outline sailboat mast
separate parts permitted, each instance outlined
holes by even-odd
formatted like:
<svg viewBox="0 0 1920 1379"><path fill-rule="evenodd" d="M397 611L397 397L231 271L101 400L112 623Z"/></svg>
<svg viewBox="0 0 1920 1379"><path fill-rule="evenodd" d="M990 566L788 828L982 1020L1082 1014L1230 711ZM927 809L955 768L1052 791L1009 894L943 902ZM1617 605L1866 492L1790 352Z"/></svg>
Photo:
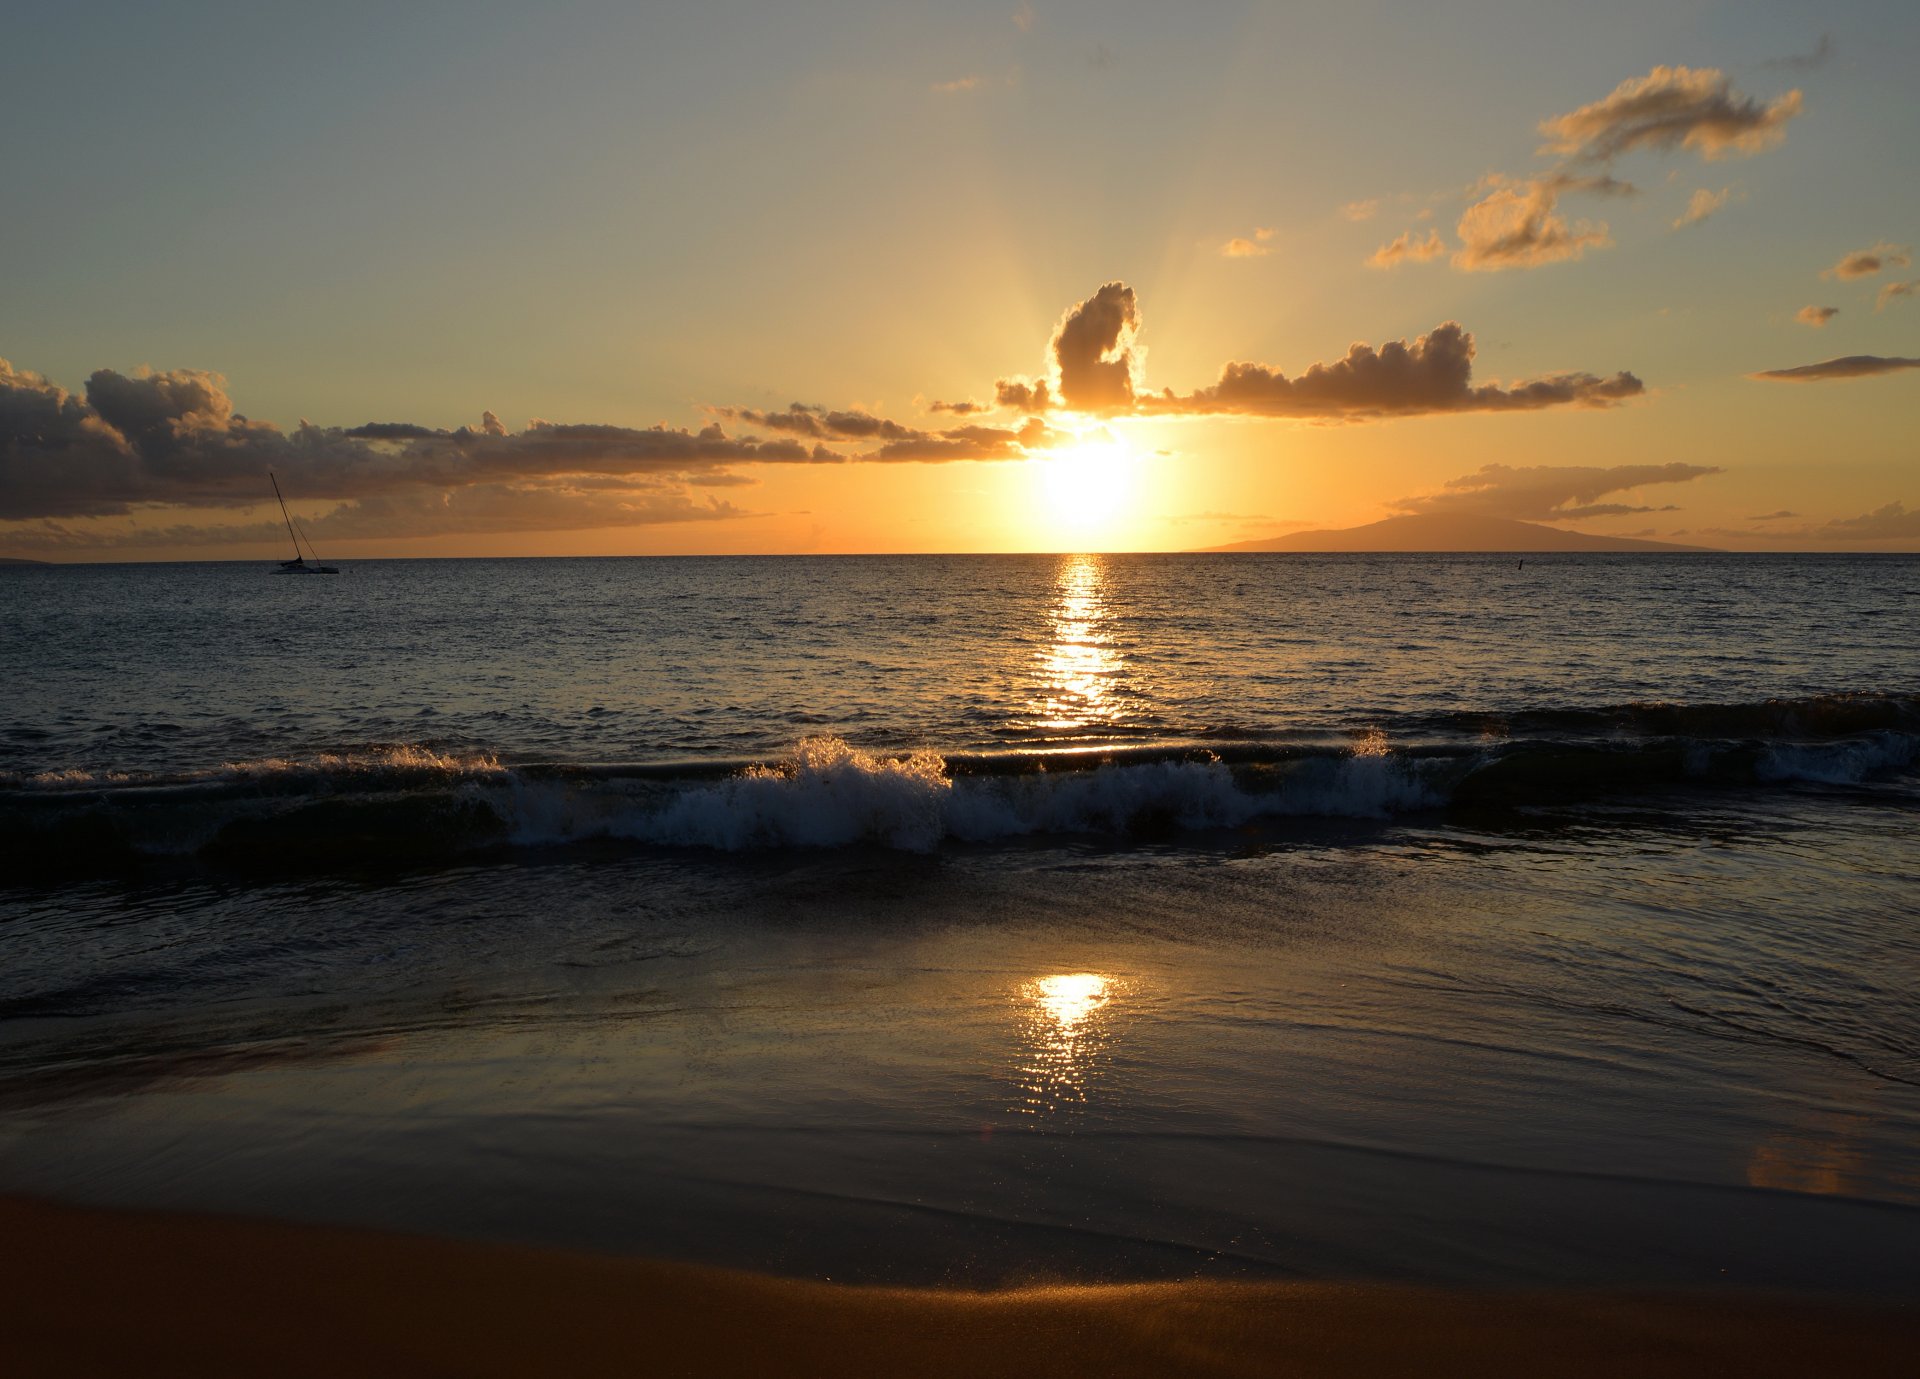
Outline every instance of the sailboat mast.
<svg viewBox="0 0 1920 1379"><path fill-rule="evenodd" d="M295 547L295 559L303 559L300 549L298 537L295 533L291 519L285 505L283 496L278 488L277 479L270 469L269 476L272 483L291 538Z"/></svg>

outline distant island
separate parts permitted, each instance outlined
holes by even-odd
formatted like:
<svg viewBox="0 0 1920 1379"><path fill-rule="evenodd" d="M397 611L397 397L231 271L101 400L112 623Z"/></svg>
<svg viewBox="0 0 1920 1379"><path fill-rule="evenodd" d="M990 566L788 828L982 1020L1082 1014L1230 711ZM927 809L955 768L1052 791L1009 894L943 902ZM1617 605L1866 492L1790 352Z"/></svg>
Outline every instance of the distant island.
<svg viewBox="0 0 1920 1379"><path fill-rule="evenodd" d="M50 562L20 558L0 557L0 566L15 565L44 565Z"/></svg>
<svg viewBox="0 0 1920 1379"><path fill-rule="evenodd" d="M1216 552L1429 552L1456 553L1491 552L1705 552L1716 548L1567 531L1539 524L1497 517L1470 515L1416 514L1389 518L1352 528L1313 530L1207 548Z"/></svg>

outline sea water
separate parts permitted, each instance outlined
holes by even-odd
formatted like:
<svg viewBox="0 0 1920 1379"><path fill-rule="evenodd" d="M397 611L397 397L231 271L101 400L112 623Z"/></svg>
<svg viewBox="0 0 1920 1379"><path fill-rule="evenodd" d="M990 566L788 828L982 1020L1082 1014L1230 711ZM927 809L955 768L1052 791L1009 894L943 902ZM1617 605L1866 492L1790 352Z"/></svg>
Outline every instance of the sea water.
<svg viewBox="0 0 1920 1379"><path fill-rule="evenodd" d="M0 1188L88 1201L202 1207L634 1251L817 1276L921 1283L1277 1273L1458 1282L1747 1283L1885 1290L1920 1282L1920 559L1897 556L1166 556L364 562L331 579L285 579L252 565L38 567L0 571Z"/></svg>

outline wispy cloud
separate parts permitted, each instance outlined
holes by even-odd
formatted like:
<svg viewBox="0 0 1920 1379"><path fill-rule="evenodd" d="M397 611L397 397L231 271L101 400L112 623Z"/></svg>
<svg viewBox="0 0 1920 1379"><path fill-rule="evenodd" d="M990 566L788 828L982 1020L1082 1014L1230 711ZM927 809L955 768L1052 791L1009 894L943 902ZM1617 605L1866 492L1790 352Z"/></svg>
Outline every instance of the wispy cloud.
<svg viewBox="0 0 1920 1379"><path fill-rule="evenodd" d="M1760 152L1784 140L1786 124L1803 112L1803 95L1796 88L1767 103L1738 94L1720 69L1657 65L1645 76L1625 80L1603 99L1540 122L1539 130L1548 141L1543 150L1585 162L1606 162L1635 149L1689 148L1708 160Z"/></svg>
<svg viewBox="0 0 1920 1379"><path fill-rule="evenodd" d="M1379 198L1351 201L1341 208L1342 215L1349 221L1362 222L1373 218L1382 206Z"/></svg>
<svg viewBox="0 0 1920 1379"><path fill-rule="evenodd" d="M1437 231L1432 230L1422 239L1415 239L1413 230L1409 229L1375 251L1366 262L1371 267L1389 269L1396 267L1403 262L1427 262L1445 255L1448 248Z"/></svg>
<svg viewBox="0 0 1920 1379"><path fill-rule="evenodd" d="M968 75L935 83L929 88L934 92L940 94L960 94L981 90L987 83L986 78L978 75Z"/></svg>
<svg viewBox="0 0 1920 1379"><path fill-rule="evenodd" d="M1882 241L1869 248L1848 253L1830 268L1823 270L1820 276L1827 279L1850 280L1874 275L1888 268L1903 268L1911 265L1911 247Z"/></svg>
<svg viewBox="0 0 1920 1379"><path fill-rule="evenodd" d="M1889 282L1881 287L1876 298L1876 311L1884 310L1893 300L1920 295L1920 279L1895 282Z"/></svg>
<svg viewBox="0 0 1920 1379"><path fill-rule="evenodd" d="M1236 258L1264 257L1270 252L1270 243L1276 232L1272 227L1257 227L1251 239L1237 236L1230 239L1220 246L1219 252L1223 257Z"/></svg>
<svg viewBox="0 0 1920 1379"><path fill-rule="evenodd" d="M1725 206L1731 194L1732 188L1728 187L1715 192L1705 188L1697 189L1693 192L1685 209L1672 223L1672 228L1677 230L1703 222Z"/></svg>
<svg viewBox="0 0 1920 1379"><path fill-rule="evenodd" d="M1490 463L1473 473L1447 481L1438 491L1400 500L1392 506L1409 513L1465 513L1525 520L1554 521L1677 510L1672 505L1656 506L1598 501L1603 497L1649 486L1680 483L1723 472L1719 467L1677 463L1603 467L1546 465L1519 467Z"/></svg>
<svg viewBox="0 0 1920 1379"><path fill-rule="evenodd" d="M1811 382L1876 376L1920 367L1920 358L1852 355L1806 365L1758 372L1750 376L1757 379L1793 382Z"/></svg>
<svg viewBox="0 0 1920 1379"><path fill-rule="evenodd" d="M1456 228L1463 244L1451 260L1454 267L1471 272L1533 267L1581 258L1589 248L1606 248L1613 243L1606 223L1570 222L1556 212L1559 194L1571 185L1587 187L1560 177L1546 177L1498 187L1463 213Z"/></svg>
<svg viewBox="0 0 1920 1379"><path fill-rule="evenodd" d="M1920 508L1909 509L1900 501L1893 501L1877 509L1856 517L1832 520L1819 529L1819 534L1843 540L1876 540L1920 538Z"/></svg>
<svg viewBox="0 0 1920 1379"><path fill-rule="evenodd" d="M1801 323L1817 329L1825 327L1831 319L1840 313L1840 308L1834 306L1810 305L1802 306L1795 314L1795 319Z"/></svg>
<svg viewBox="0 0 1920 1379"><path fill-rule="evenodd" d="M1834 53L1834 44L1830 33L1823 32L1814 47L1808 53L1769 59L1759 64L1764 68L1797 72L1809 72L1823 67Z"/></svg>

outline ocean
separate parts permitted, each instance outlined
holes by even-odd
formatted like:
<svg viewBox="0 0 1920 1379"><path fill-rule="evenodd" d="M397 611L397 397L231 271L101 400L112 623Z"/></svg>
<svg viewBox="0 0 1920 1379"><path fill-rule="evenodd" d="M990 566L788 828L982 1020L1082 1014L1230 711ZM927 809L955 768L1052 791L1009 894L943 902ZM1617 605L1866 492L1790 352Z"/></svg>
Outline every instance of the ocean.
<svg viewBox="0 0 1920 1379"><path fill-rule="evenodd" d="M0 580L0 1190L117 1206L185 1207L628 1252L837 1280L981 1287L1033 1281L1272 1276L1497 1285L1759 1286L1899 1294L1920 1279L1920 556L1123 555L347 562L338 578L278 577L269 563L7 567Z"/></svg>

